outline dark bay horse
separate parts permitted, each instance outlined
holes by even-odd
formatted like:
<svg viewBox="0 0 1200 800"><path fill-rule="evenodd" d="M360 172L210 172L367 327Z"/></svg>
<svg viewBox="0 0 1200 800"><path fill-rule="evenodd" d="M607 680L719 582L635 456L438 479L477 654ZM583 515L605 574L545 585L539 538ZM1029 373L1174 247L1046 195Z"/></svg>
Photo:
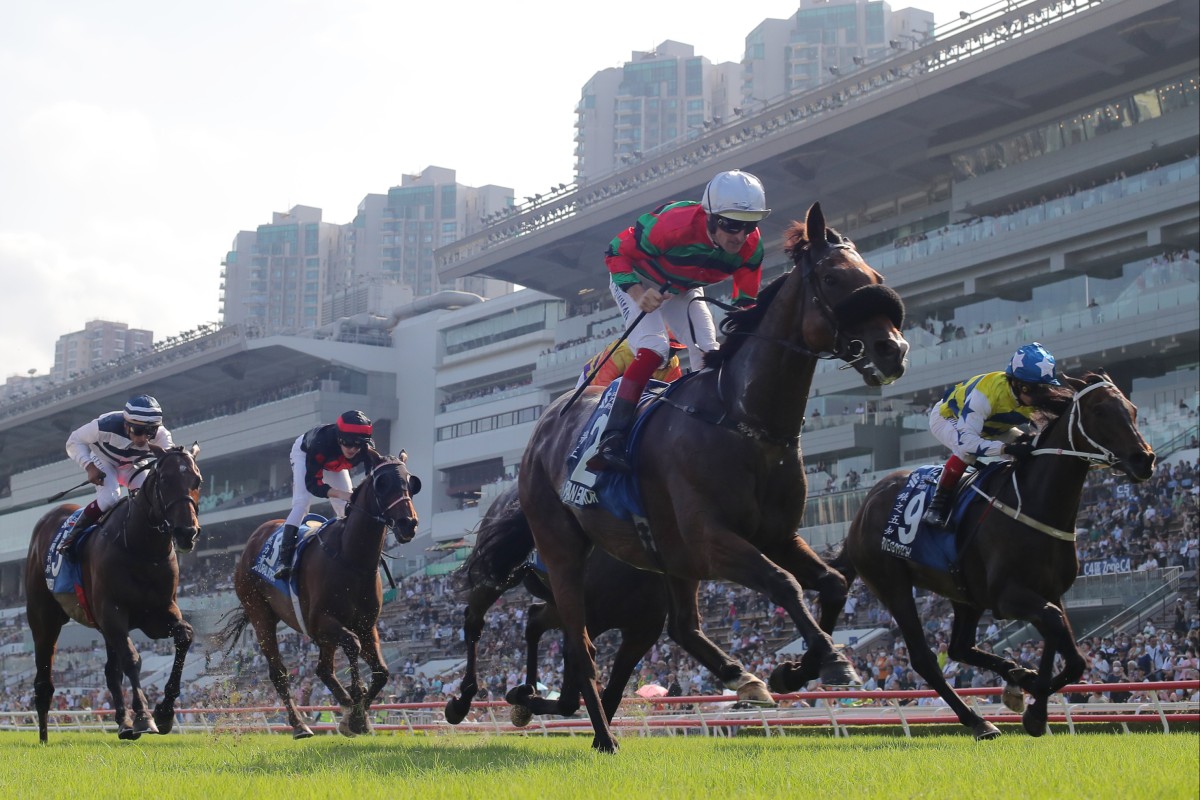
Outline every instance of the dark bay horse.
<svg viewBox="0 0 1200 800"><path fill-rule="evenodd" d="M772 676L772 686L797 687L818 675L828 683L850 683L858 677L813 619L794 576L817 558L796 533L807 497L799 437L816 364L820 358L836 358L851 364L872 387L896 380L905 370L908 346L900 332L904 305L846 239L827 227L819 206L814 204L803 223L789 228L787 252L796 266L764 288L754 309L731 312L722 324L727 343L706 361L704 370L676 386L672 396L646 421L644 446L635 458L650 530L645 540L633 524L596 507L580 508L566 504L560 496L566 475L566 461L599 398L599 392L586 392L564 413L567 395L552 403L537 423L523 457L519 478L520 503L549 576L564 630L565 660L576 675L595 733L592 747L608 753L617 750L600 698L583 588L588 552L594 545L637 567L665 574L674 618L673 638L743 700L772 702L761 682L700 634L697 595L700 580L725 579L760 592L789 613L809 647L799 665L781 665Z"/></svg>
<svg viewBox="0 0 1200 800"><path fill-rule="evenodd" d="M97 629L103 636L107 656L105 671L120 739L136 740L143 733L169 733L174 724L174 704L180 693L181 674L194 634L175 603L179 579L177 554L192 551L201 532L197 516L202 477L195 460L199 445L156 452L154 459L142 467L149 471L139 491L118 503L78 548L81 586L87 605L85 609L74 595L56 596L49 587L43 571L49 549L60 524L79 507L68 503L49 512L35 525L24 570L27 614L35 645L35 696L40 742L47 742L47 717L53 695L52 665L61 628L71 619ZM136 628L152 639L174 638L176 657L161 700L150 716L140 681L141 658L128 633ZM130 680L132 719L124 701L122 678Z"/></svg>
<svg viewBox="0 0 1200 800"><path fill-rule="evenodd" d="M926 639L913 596L913 587L922 587L950 600L954 611L949 658L1000 674L1010 685L1005 703L1019 711L1023 701L1017 686L1033 696L1022 717L1024 729L1034 737L1045 733L1048 696L1080 678L1086 666L1061 600L1079 572L1074 530L1084 481L1089 468L1096 464L1112 466L1140 483L1153 475L1155 455L1138 430L1135 408L1106 375L1089 373L1082 378L1060 377L1074 394L1054 411L1058 414L1037 434L1034 458L1001 471L979 488L985 499L969 508L958 529L960 578L881 551L882 533L909 472L901 471L885 477L870 491L852 523L841 555L833 562L852 583L857 573L892 613L907 643L913 667L979 739L994 738L1000 731L969 708L948 685ZM1034 625L1046 642L1037 672L976 647L977 626L984 609L991 609L997 618L1024 620ZM924 509L922 493L915 493L904 518L919 521ZM1055 653L1064 658L1063 672L1053 676Z"/></svg>
<svg viewBox="0 0 1200 800"><path fill-rule="evenodd" d="M283 519L264 522L251 536L235 568L234 588L242 606L229 613L230 619L216 640L232 647L247 624L252 625L268 665L270 678L285 706L295 739L312 737L312 730L302 721L290 692L287 669L280 655L276 630L279 621L311 637L319 649L317 674L344 709L338 731L347 736L370 732L367 710L390 676L381 651L377 623L383 598L379 567L388 528L392 529L398 543L406 543L414 537L419 522L411 498L420 491L420 480L406 469L407 455L384 456L370 449L364 478L351 496L346 515L321 528L316 541L304 549L295 572L299 618L290 593L281 590L252 569L268 538L283 526ZM352 679L349 690L339 681L333 665L338 648L346 654ZM371 683L365 688L357 665L360 656L371 669Z"/></svg>
<svg viewBox="0 0 1200 800"><path fill-rule="evenodd" d="M562 627L551 593L528 559L533 549L533 537L517 498L517 484L513 484L495 499L481 522L473 551L456 575L463 584L467 602L464 612L464 634L467 650L467 663L457 696L447 701L445 715L448 722L456 725L464 719L478 690L476 661L485 615L502 594L522 584L541 601L530 606L526 626L526 683L508 693L514 725L526 725L532 714L574 715L580 707L580 695L571 670L564 670L564 684L556 701L536 696L539 642L544 632ZM625 687L638 662L661 636L670 606L662 576L634 568L600 550L592 550L584 574L588 630L593 636L612 629L621 631L621 640L601 702L610 721L620 704Z"/></svg>

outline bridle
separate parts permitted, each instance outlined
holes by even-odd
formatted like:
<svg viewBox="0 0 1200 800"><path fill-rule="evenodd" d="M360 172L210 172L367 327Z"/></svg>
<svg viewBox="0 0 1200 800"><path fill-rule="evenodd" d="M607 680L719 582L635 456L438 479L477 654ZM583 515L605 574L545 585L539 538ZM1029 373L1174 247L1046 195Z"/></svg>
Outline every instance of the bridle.
<svg viewBox="0 0 1200 800"><path fill-rule="evenodd" d="M1046 428L1039 432L1035 440L1035 447L1031 455L1049 455L1066 456L1090 462L1097 466L1116 466L1120 460L1113 452L1099 443L1085 431L1080 405L1081 398L1094 390L1105 387L1116 389L1115 385L1108 380L1090 384L1073 394L1070 408L1067 415L1067 435L1069 448L1037 448L1036 444L1050 428ZM1077 541L1075 532L1055 528L1030 517L1022 512L1023 502L1017 480L1017 469L1010 469L1010 478L1016 502L1015 509L986 493L973 483L971 489L988 501L990 505L1011 518L1041 532L1061 540L1071 542ZM1076 431L1095 451L1079 450L1075 440Z"/></svg>
<svg viewBox="0 0 1200 800"><path fill-rule="evenodd" d="M146 461L137 467L130 477L130 481L140 473L146 471L150 472L142 489L138 491L137 496L145 494L146 484L149 484L149 494L146 517L151 530L170 539L172 527L166 514L178 503L187 502L193 507L194 514L198 517L198 502L193 498L191 490L185 491L181 496L169 501L164 498L161 485L162 481L160 473L164 462L172 456L192 458L183 450L174 448L166 451L162 455ZM128 534L129 516L125 515L121 537L128 549ZM130 499L130 503L135 502L137 497Z"/></svg>
<svg viewBox="0 0 1200 800"><path fill-rule="evenodd" d="M402 490L398 493L397 497L385 506L380 498L382 494L378 482L382 475L379 471L380 466L402 466L403 462L397 459L389 459L372 466L367 472L367 476L371 483L371 499L374 510L369 510L351 501L347 503L347 518L351 509L356 510L382 525L394 534L401 524L389 517L389 513L397 505L407 500L411 503L412 499L409 480L397 471L397 476L401 482Z"/></svg>

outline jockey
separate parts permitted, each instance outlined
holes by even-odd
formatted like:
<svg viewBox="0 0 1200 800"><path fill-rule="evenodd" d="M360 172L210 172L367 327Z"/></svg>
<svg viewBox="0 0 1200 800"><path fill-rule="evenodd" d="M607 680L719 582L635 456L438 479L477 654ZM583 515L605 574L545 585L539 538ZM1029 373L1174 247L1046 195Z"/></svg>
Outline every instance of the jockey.
<svg viewBox="0 0 1200 800"><path fill-rule="evenodd" d="M162 409L157 400L150 395L140 394L130 398L122 411L108 412L78 428L70 434L66 443L66 453L85 470L88 482L96 486L95 498L84 509L70 534L58 550L67 556L78 534L92 525L121 498L121 486L133 489L140 487L146 476L145 470L134 475L136 467L156 450L165 450L173 445L170 433L162 424Z"/></svg>
<svg viewBox="0 0 1200 800"><path fill-rule="evenodd" d="M755 305L761 281L761 267L764 251L757 225L770 214L761 182L755 176L737 169L717 174L707 185L700 201L671 202L639 217L635 225L619 233L609 245L605 261L610 273L610 289L627 329L640 312L644 315L629 338L635 357L624 375L596 455L586 465L593 473L607 468L630 471L625 438L636 412L636 406L646 382L669 356L668 326L678 331L693 329L697 343L689 348L691 368L698 369L704 352L717 349L716 331L709 308L704 302L691 303L692 298L703 297L703 287L732 277L734 306L743 307Z"/></svg>
<svg viewBox="0 0 1200 800"><path fill-rule="evenodd" d="M329 499L337 516L344 516L346 503L351 499L352 484L349 473L353 467L366 463L368 449L373 447L371 421L361 411L349 410L340 415L335 423L315 427L296 439L289 454L292 471L292 506L283 529L283 538L279 556L280 567L273 577L286 581L290 576L300 525L308 511L312 496Z"/></svg>
<svg viewBox="0 0 1200 800"><path fill-rule="evenodd" d="M1032 445L1017 438L1023 425L1056 394L1051 387L1061 386L1056 374L1055 358L1038 342L1021 346L1014 354L1005 371L978 375L949 389L929 413L930 431L953 452L942 472L935 495L924 517L926 523L940 527L946 525L955 488L967 465L972 464L980 457L1008 456L1018 459L1029 457L1033 450Z"/></svg>
<svg viewBox="0 0 1200 800"><path fill-rule="evenodd" d="M634 360L634 354L627 341L622 341L598 372L595 367L613 348L613 343L609 343L603 350L592 357L584 366L576 385L576 389L584 385L591 373L596 372L588 385L604 388L624 374ZM677 352L683 350L687 347L670 335L669 342L669 357L664 365L653 373L652 377L657 380L670 383L682 376L682 371Z"/></svg>

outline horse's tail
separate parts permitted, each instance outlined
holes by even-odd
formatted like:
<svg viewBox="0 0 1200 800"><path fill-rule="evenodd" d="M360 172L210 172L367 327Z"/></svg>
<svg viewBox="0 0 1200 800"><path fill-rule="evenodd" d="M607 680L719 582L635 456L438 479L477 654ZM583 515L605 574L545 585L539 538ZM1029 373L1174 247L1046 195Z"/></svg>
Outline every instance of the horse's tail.
<svg viewBox="0 0 1200 800"><path fill-rule="evenodd" d="M490 586L502 592L514 587L521 581L529 567L528 560L534 546L533 536L527 519L520 506L515 482L494 500L480 523L474 548L464 563L452 576L459 591L468 592L477 587Z"/></svg>
<svg viewBox="0 0 1200 800"><path fill-rule="evenodd" d="M857 572L847 554L844 540L834 556L825 562L831 567L839 572L845 578L847 591L848 591L858 576Z"/></svg>
<svg viewBox="0 0 1200 800"><path fill-rule="evenodd" d="M226 656L230 653L236 644L240 635L248 624L249 620L243 608L239 605L226 612L218 621L218 626L225 625L222 629L210 637L216 649L225 648Z"/></svg>

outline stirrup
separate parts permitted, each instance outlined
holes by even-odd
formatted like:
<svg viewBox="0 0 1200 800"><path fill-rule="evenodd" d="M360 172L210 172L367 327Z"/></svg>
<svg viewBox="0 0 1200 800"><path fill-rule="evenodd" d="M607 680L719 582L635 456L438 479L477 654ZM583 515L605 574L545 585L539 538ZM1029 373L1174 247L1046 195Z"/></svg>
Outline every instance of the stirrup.
<svg viewBox="0 0 1200 800"><path fill-rule="evenodd" d="M949 509L941 509L931 506L922 517L923 521L928 524L936 527L945 528L949 521Z"/></svg>
<svg viewBox="0 0 1200 800"><path fill-rule="evenodd" d="M292 568L289 566L283 566L276 570L273 577L277 580L288 580L291 576Z"/></svg>
<svg viewBox="0 0 1200 800"><path fill-rule="evenodd" d="M607 469L623 472L632 472L632 466L627 457L627 440L624 431L609 436L603 437L596 453L585 465L587 471L598 472Z"/></svg>

